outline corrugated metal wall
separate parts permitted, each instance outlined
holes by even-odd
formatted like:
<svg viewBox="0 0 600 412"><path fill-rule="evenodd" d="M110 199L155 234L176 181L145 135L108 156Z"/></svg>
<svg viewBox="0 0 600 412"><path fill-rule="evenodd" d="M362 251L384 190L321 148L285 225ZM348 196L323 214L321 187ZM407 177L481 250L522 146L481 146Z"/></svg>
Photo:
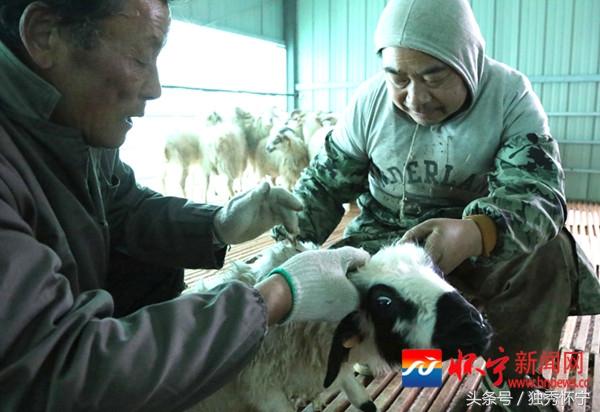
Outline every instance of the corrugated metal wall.
<svg viewBox="0 0 600 412"><path fill-rule="evenodd" d="M600 201L600 0L470 0L486 41L489 55L518 69L529 76L548 113L553 134L560 141L563 164L567 172L567 195L569 199ZM373 53L372 36L378 16L385 4L386 0L297 0L296 50L298 105L306 109L342 110L358 83L377 71L379 64Z"/></svg>
<svg viewBox="0 0 600 412"><path fill-rule="evenodd" d="M171 8L173 18L187 21L209 27L272 40L284 43L283 4L284 0L179 0L172 3Z"/></svg>

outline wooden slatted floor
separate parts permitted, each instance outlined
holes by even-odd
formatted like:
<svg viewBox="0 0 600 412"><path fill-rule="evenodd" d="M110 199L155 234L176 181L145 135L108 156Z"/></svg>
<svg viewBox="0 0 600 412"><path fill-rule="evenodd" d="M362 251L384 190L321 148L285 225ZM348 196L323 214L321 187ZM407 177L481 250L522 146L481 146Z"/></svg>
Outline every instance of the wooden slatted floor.
<svg viewBox="0 0 600 412"><path fill-rule="evenodd" d="M428 411L432 412L451 411L491 411L491 407L466 406L465 400L468 394L476 390L480 383L482 377L476 373L467 375L461 380L453 376L447 376L447 361L443 367L443 385L439 388L403 388L400 374L396 373L363 382L374 399L379 411L409 411L413 412ZM566 412L600 411L600 360L596 359L600 356L600 315L591 316L569 317L563 329L560 348L562 352L583 351L583 373L577 379L591 378L588 388L589 399L578 400L567 406L558 405L559 410ZM600 275L600 204L570 203L567 227L595 266L596 273ZM236 260L248 260L273 243L269 235L265 234L252 241L233 246L226 257L225 266ZM359 411L352 407L341 393L330 400L325 412ZM356 216L357 210L355 206L345 215L340 224L325 244L325 247L341 237L343 229L349 220ZM210 270L195 270L186 272L187 284L193 285L198 279L214 275L218 271ZM479 358L475 366L481 367L485 361ZM311 412L313 407L309 406L302 412ZM553 376L561 379L566 376Z"/></svg>

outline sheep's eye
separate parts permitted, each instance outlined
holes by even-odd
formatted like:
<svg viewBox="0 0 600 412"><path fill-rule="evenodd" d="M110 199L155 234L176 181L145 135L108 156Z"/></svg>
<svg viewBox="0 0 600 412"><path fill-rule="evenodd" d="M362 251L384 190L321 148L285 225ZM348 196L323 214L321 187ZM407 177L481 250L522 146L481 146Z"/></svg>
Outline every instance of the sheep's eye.
<svg viewBox="0 0 600 412"><path fill-rule="evenodd" d="M378 284L370 288L368 299L368 309L372 316L382 321L393 321L397 319L402 319L409 320L414 318L418 311L417 306L412 302L402 297L397 290L389 286Z"/></svg>
<svg viewBox="0 0 600 412"><path fill-rule="evenodd" d="M382 295L375 298L373 308L373 314L381 319L386 318L395 318L397 310L393 298L385 295Z"/></svg>
<svg viewBox="0 0 600 412"><path fill-rule="evenodd" d="M391 307L392 301L392 299L386 296L381 296L376 299L376 303L378 307L382 309Z"/></svg>

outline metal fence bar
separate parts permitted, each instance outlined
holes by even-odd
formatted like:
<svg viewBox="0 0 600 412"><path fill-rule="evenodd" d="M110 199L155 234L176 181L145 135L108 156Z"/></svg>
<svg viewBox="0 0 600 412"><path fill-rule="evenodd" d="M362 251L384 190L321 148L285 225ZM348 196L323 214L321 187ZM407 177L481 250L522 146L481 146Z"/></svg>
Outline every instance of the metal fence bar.
<svg viewBox="0 0 600 412"><path fill-rule="evenodd" d="M167 89L173 89L194 91L211 92L231 93L242 94L264 95L269 96L285 96L287 97L296 95L292 93L266 92L243 90L226 89L210 88L196 87L173 85L162 85L162 88Z"/></svg>
<svg viewBox="0 0 600 412"><path fill-rule="evenodd" d="M589 75L550 75L528 76L530 82L535 83L566 83L589 82L600 82L600 74L591 74Z"/></svg>
<svg viewBox="0 0 600 412"><path fill-rule="evenodd" d="M600 117L600 112L550 112L546 114L550 117Z"/></svg>
<svg viewBox="0 0 600 412"><path fill-rule="evenodd" d="M564 144L583 145L600 145L600 140L558 140L556 141L560 144Z"/></svg>
<svg viewBox="0 0 600 412"><path fill-rule="evenodd" d="M566 172L574 173L591 174L600 174L600 170L598 169L590 169L570 168L564 168L562 169Z"/></svg>
<svg viewBox="0 0 600 412"><path fill-rule="evenodd" d="M528 76L531 83L571 83L600 82L600 74L592 74L590 75L536 75ZM362 82L358 82L332 82L310 83L297 83L294 88L299 92L303 92L315 90L338 89L345 89L354 88L360 85Z"/></svg>

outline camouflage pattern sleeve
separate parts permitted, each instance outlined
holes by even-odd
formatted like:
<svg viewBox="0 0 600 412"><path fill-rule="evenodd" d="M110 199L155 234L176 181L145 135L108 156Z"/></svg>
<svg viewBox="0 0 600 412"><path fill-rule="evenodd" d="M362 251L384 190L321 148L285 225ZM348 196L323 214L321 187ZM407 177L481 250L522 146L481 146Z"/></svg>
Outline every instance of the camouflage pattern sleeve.
<svg viewBox="0 0 600 412"><path fill-rule="evenodd" d="M564 224L567 210L564 192L564 173L561 165L557 142L549 135L532 133L515 135L506 139L496 155L495 169L488 177L489 195L475 200L465 207L463 215L485 214L493 219L497 225L498 235L497 244L490 257L492 261L509 259L519 254L532 252L537 246L543 244L557 236Z"/></svg>
<svg viewBox="0 0 600 412"><path fill-rule="evenodd" d="M354 201L361 193L367 192L368 161L360 160L350 156L340 149L333 141L330 133L326 138L324 146L318 154L314 157L297 182L293 192L304 203L304 210L299 213L300 240L306 240L321 244L327 239L339 223L344 213L343 203ZM278 240L285 238L286 233L283 226L276 226L273 230L273 236Z"/></svg>

